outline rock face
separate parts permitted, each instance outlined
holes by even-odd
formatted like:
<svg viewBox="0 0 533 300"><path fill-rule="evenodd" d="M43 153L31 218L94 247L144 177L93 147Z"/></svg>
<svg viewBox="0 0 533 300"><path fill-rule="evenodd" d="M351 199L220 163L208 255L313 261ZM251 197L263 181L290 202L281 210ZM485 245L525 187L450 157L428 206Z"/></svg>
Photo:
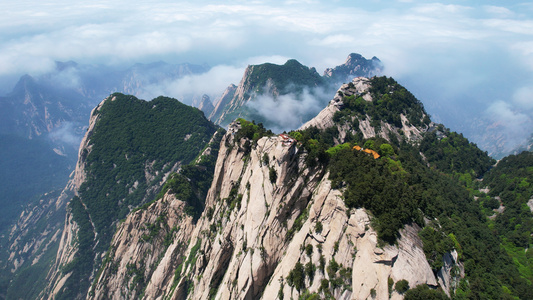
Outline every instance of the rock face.
<svg viewBox="0 0 533 300"><path fill-rule="evenodd" d="M143 292L148 295L159 294L162 287L170 284L174 270L170 268L178 264L182 259L180 255L183 251L184 243L172 243L173 240L186 241L194 229L193 218L185 214L185 203L177 199L172 195L167 194L163 198L144 210L139 210L131 214L118 229L106 258L106 266L103 270L100 277L95 280L94 290L90 291L95 299L103 299L140 298L145 286L145 278L154 280L153 290ZM167 251L171 254L164 257ZM124 286L131 288L125 291Z"/></svg>
<svg viewBox="0 0 533 300"><path fill-rule="evenodd" d="M441 286L448 296L450 296L450 290L455 290L457 287L461 278L464 277L464 268L463 264L459 262L457 250L456 252L455 248L452 252L444 254L443 261L444 265L437 273L438 281L440 286Z"/></svg>
<svg viewBox="0 0 533 300"><path fill-rule="evenodd" d="M212 120L218 120L224 112L224 109L229 103L233 98L236 90L237 86L233 84L230 84L223 93L221 97L216 100L215 103L216 103L213 110L209 115L209 119Z"/></svg>

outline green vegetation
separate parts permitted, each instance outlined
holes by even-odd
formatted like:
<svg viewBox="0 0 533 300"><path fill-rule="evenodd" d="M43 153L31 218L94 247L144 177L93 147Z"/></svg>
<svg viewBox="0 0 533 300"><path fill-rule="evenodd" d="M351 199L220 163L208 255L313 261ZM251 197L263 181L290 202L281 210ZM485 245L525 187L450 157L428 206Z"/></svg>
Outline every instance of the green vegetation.
<svg viewBox="0 0 533 300"><path fill-rule="evenodd" d="M289 240L293 237L295 233L299 231L307 219L309 215L309 211L308 211L307 207L306 207L295 220L292 226L287 233L286 238L287 242Z"/></svg>
<svg viewBox="0 0 533 300"><path fill-rule="evenodd" d="M397 232L403 225L414 221L421 222L421 216L417 209L417 204L414 200L414 190L407 185L407 179L404 175L390 171L388 159L375 159L371 156L363 152L350 150L352 148L346 148L333 157L330 162L330 177L334 187L341 188L343 184L347 183L345 194L345 201L348 207L364 207L369 209L376 217L374 225L380 238L391 243L396 239Z"/></svg>
<svg viewBox="0 0 533 300"><path fill-rule="evenodd" d="M430 264L434 272L437 272L443 265L443 256L447 253L453 250L455 246L454 241L449 237L429 226L426 226L419 234L423 242L423 249L428 261Z"/></svg>
<svg viewBox="0 0 533 300"><path fill-rule="evenodd" d="M115 100L106 102L98 112L99 118L90 139L91 150L87 157L88 179L80 188L80 196L87 206L100 238L105 242L110 240L113 230L110 225L115 220L124 218L129 211L129 206L138 206L145 196L145 189L153 183L147 180L145 171L154 172L168 169L176 162L188 163L194 159L216 130L215 126L208 122L199 110L185 105L174 99L159 97L149 102L120 94L113 94ZM132 187L137 181L137 188Z"/></svg>
<svg viewBox="0 0 533 300"><path fill-rule="evenodd" d="M482 151L474 144L470 142L460 134L446 130L445 132L446 138L438 139L436 132L432 132L425 134L423 139L420 145L420 149L432 166L443 172L451 174L458 173L465 173L469 174L473 177L470 181L475 178L483 175L496 161L488 156L487 152Z"/></svg>
<svg viewBox="0 0 533 300"><path fill-rule="evenodd" d="M203 211L205 205L204 201L212 181L221 140L225 132L223 129L219 129L216 134L213 140L207 145L210 149L209 155L203 155L190 164L183 166L178 173L174 173L169 176L162 189L154 200L140 207L140 209L145 209L153 202L163 197L166 192L173 194L180 200L186 202L187 205L185 211L189 215L197 219Z"/></svg>
<svg viewBox="0 0 533 300"><path fill-rule="evenodd" d="M241 128L236 132L234 137L234 141L240 142L240 140L244 138L247 139L243 147L246 154L250 152L252 148L256 146L259 139L264 136L270 136L274 135L272 131L265 129L262 123L255 124L255 121L250 122L244 119L240 118L235 121L240 123Z"/></svg>
<svg viewBox="0 0 533 300"><path fill-rule="evenodd" d="M311 293L307 290L305 290L299 297L298 299L301 300L317 300L322 299L319 294L315 293Z"/></svg>
<svg viewBox="0 0 533 300"><path fill-rule="evenodd" d="M450 176L428 168L424 164L415 147L403 144L401 148L395 150L404 172L394 174L388 167L385 159L374 159L360 152L349 150L339 151L329 164L333 185L339 188L346 184L344 195L347 207L365 207L374 215L373 226L378 232L379 238L393 244L403 224L416 223L423 226L422 217L426 216L430 219L438 219L439 234L426 228L423 233L426 254L433 268L438 268L444 252L457 247L461 249L467 277L471 284L466 286L467 290L458 289L458 293L465 293L467 297L498 298L503 294L503 286L512 287L511 294L524 298L530 298L530 286L519 275L509 256L500 247L499 239L491 233L486 220L476 202L458 180ZM485 270L491 270L488 276Z"/></svg>
<svg viewBox="0 0 533 300"><path fill-rule="evenodd" d="M436 290L430 289L427 285L423 284L412 289L408 290L405 294L404 300L445 300L449 299L446 295L445 293L440 290ZM490 299L488 298L476 298L479 299ZM493 299L495 298L490 298Z"/></svg>
<svg viewBox="0 0 533 300"><path fill-rule="evenodd" d="M274 167L270 167L269 170L269 179L272 184L275 184L277 179L277 173Z"/></svg>
<svg viewBox="0 0 533 300"><path fill-rule="evenodd" d="M351 95L343 98L344 108L334 115L334 121L339 122L350 122L354 127L358 127L358 120L356 124L351 123L354 116L364 120L369 116L373 127L380 128L380 121L396 126L401 129L402 125L400 114L404 115L411 125L418 126L428 125L430 121L421 102L415 98L412 94L403 87L397 83L394 79L385 77L375 77L371 79L371 88L369 92L372 97L371 102L365 100L360 96Z"/></svg>
<svg viewBox="0 0 533 300"><path fill-rule="evenodd" d="M260 94L265 93L264 89L269 79L274 83L275 87L279 90L280 94L285 94L291 92L300 91L305 87L311 87L323 84L323 78L313 69L311 69L299 63L297 60L292 59L281 65L279 65L268 63L253 66L253 71L248 77L248 82L244 83L249 86L251 90Z"/></svg>
<svg viewBox="0 0 533 300"><path fill-rule="evenodd" d="M292 131L288 134L300 142L307 153L305 160L307 167L313 168L319 165L326 165L329 159L329 155L332 155L343 148L343 146L334 147L334 138L338 135L338 131L336 127L331 127L324 130L320 130L315 127L310 127L302 131ZM327 151L331 152L328 155Z"/></svg>
<svg viewBox="0 0 533 300"><path fill-rule="evenodd" d="M112 224L128 215L132 207L137 207L148 199L155 199L158 188L152 188L161 181L163 174L179 163L186 165L196 158L215 132L217 127L206 119L201 111L183 104L173 98L159 97L149 102L118 93L112 95L95 114L99 114L93 132L89 139L91 150L83 152L80 157L86 161L87 180L81 185L78 198L74 198L69 205L74 219L81 226L78 234L79 250L74 261L63 268L65 273L73 271L58 298L71 299L80 292L84 294L89 284L84 284L95 264L95 254L107 250L115 228ZM194 203L192 194L196 189L183 186L184 179L180 174L172 177L166 188L174 191ZM203 176L202 169L189 166L181 174L185 176ZM153 227L153 232L145 237L147 241L158 227Z"/></svg>
<svg viewBox="0 0 533 300"><path fill-rule="evenodd" d="M512 258L514 264L518 269L521 276L527 280L530 285L533 281L533 219L531 211L527 204L529 199L533 198L533 153L529 152L522 152L521 154L515 155L511 155L499 161L497 165L486 174L483 181L490 189L489 196L494 197L500 197L505 210L500 214L498 214L491 225L495 234L499 236L501 240L501 245Z"/></svg>
<svg viewBox="0 0 533 300"><path fill-rule="evenodd" d="M312 257L313 251L313 245L311 244L307 244L305 247L305 249L306 255L310 258Z"/></svg>
<svg viewBox="0 0 533 300"><path fill-rule="evenodd" d="M315 225L315 232L319 234L322 232L323 228L323 226L321 222L319 220Z"/></svg>
<svg viewBox="0 0 533 300"><path fill-rule="evenodd" d="M295 266L289 273L289 274L286 279L289 286L292 287L296 288L297 291L302 291L305 287L305 279L306 275L305 272L304 265L299 262L297 262Z"/></svg>
<svg viewBox="0 0 533 300"><path fill-rule="evenodd" d="M527 279L527 252L522 251L523 255L511 257L507 253L520 253L501 243L511 238L524 248L529 242L530 228L525 217L529 209L525 204L532 194L524 192L522 201L514 207L524 212L524 217L516 221L512 217L501 223L510 225L505 233L516 232L505 239L494 235L490 228L498 229L498 217L494 226L490 225L479 204L472 197L476 177L483 176L495 161L459 134L447 131L446 138L440 139L435 132L427 134L418 146L393 139L389 142L379 138L365 140L358 134L349 136L337 146L334 142L338 134L335 128L324 130L309 128L303 131L288 133L299 140L308 154L306 161L309 167L322 165L328 168L333 187L343 189L345 203L350 208L364 207L372 214L372 224L382 242L395 243L400 229L406 224L416 223L425 228L424 218L434 221L421 232L425 253L435 272L441 267L444 254L454 249L459 253L459 259L464 263L466 276L455 292L457 297L493 299L511 295L526 299L533 298L530 284ZM362 102L355 97L345 100L345 107L335 116L336 122L352 122L351 116L362 118L365 114L371 117L372 121L383 120L393 125L399 126L395 116L403 112L411 125L424 127L430 123L420 102L389 78L373 79L374 87L371 91L374 101ZM377 159L366 153L351 149L356 144L376 151L382 156ZM526 189L532 181L523 178L515 179L503 176L506 180ZM500 197L509 199L501 189L496 188ZM410 295L427 293L419 288ZM335 265L330 263L328 274L334 269ZM494 207L495 203L487 202L483 205ZM336 283L330 279L328 285L332 286ZM380 126L374 122L373 127ZM428 161L432 167L428 168Z"/></svg>
<svg viewBox="0 0 533 300"><path fill-rule="evenodd" d="M403 279L396 282L395 286L395 290L399 293L402 294L409 290L409 284L407 280Z"/></svg>

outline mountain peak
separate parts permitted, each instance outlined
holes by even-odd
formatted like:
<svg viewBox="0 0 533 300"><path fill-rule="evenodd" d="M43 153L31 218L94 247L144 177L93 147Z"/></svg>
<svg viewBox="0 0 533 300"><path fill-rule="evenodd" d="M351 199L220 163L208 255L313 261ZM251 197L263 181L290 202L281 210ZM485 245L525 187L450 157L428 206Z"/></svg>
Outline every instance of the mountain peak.
<svg viewBox="0 0 533 300"><path fill-rule="evenodd" d="M369 60L364 57L360 54L356 53L352 53L348 55L348 56L344 64L338 66L333 68L329 68L325 70L323 76L332 80L338 83L342 83L350 80L355 77L371 77L380 74L383 68L381 61L375 56Z"/></svg>

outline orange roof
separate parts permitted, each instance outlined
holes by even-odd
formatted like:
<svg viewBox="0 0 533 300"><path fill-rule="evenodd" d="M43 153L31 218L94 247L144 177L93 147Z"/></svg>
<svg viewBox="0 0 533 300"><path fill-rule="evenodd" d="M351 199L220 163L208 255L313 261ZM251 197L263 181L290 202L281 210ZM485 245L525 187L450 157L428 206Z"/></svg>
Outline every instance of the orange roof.
<svg viewBox="0 0 533 300"><path fill-rule="evenodd" d="M357 145L356 145L352 148L353 150L362 151L369 154L373 155L374 159L376 159L380 157L380 156L376 151L369 149L364 149L361 147Z"/></svg>
<svg viewBox="0 0 533 300"><path fill-rule="evenodd" d="M380 156L376 151L369 149L363 149L364 152L369 154L373 155L374 159L376 159L380 157Z"/></svg>

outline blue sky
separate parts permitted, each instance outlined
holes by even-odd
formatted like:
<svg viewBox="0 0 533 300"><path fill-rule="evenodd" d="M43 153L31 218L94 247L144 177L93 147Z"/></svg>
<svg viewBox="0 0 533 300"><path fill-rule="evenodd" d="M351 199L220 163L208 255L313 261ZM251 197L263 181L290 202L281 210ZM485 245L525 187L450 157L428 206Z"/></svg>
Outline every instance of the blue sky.
<svg viewBox="0 0 533 300"><path fill-rule="evenodd" d="M95 63L121 65L162 60L173 63L206 63L217 68L202 80L216 80L216 88L239 82L245 65L266 62L282 63L289 58L295 58L306 65L316 67L320 74L327 67L341 64L349 53L356 52L368 58L376 56L384 62L386 75L392 76L414 93L438 121L443 121L448 127L465 132L479 117L498 127L517 143L533 132L533 3L516 1L446 1L436 2L408 0L325 1L299 0L275 1L45 1L3 1L0 5L3 16L0 20L0 79L4 80L4 86L23 73L36 74L50 70L56 61L74 60L80 63ZM201 84L201 82L175 83L173 90ZM161 91L173 92L167 87Z"/></svg>

